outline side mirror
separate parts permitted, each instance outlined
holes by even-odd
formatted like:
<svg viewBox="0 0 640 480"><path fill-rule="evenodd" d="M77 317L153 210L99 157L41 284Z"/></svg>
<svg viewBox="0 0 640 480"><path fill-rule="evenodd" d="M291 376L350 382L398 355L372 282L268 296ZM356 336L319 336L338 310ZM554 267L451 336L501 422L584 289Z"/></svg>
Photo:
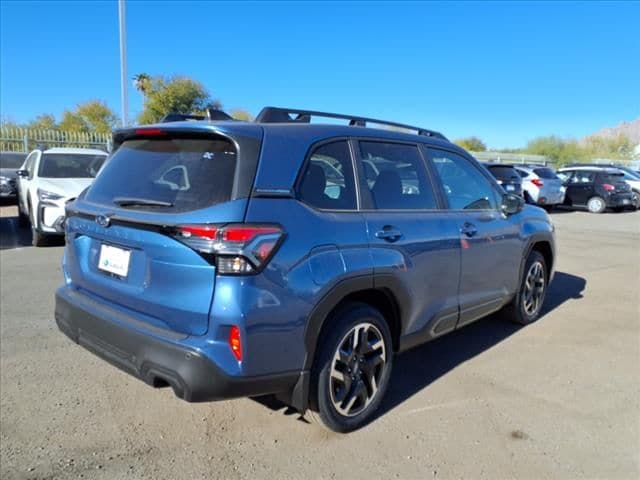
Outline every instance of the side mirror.
<svg viewBox="0 0 640 480"><path fill-rule="evenodd" d="M16 172L17 176L25 178L29 177L29 173L28 170L17 170Z"/></svg>
<svg viewBox="0 0 640 480"><path fill-rule="evenodd" d="M510 193L505 193L502 198L501 211L506 215L511 215L515 214L519 212L524 208L525 202L523 198L517 195Z"/></svg>

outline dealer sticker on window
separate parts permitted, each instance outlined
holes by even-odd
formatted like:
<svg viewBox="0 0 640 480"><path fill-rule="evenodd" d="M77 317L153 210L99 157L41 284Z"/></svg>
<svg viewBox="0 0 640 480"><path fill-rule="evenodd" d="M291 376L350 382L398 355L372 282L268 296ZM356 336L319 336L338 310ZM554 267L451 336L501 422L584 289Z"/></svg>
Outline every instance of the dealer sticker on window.
<svg viewBox="0 0 640 480"><path fill-rule="evenodd" d="M98 267L99 269L122 277L126 277L128 273L131 251L115 247L108 245L102 244L99 257Z"/></svg>

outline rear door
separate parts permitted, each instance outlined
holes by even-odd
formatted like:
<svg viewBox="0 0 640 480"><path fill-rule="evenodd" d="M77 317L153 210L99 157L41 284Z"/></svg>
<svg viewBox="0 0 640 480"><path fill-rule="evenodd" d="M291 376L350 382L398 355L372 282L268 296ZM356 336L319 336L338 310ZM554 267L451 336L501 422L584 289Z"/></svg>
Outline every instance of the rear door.
<svg viewBox="0 0 640 480"><path fill-rule="evenodd" d="M567 190L566 194L574 205L586 205L589 199L594 193L594 181L596 177L596 171L580 170L576 170L570 178L568 179Z"/></svg>
<svg viewBox="0 0 640 480"><path fill-rule="evenodd" d="M416 344L454 329L458 315L458 302L457 298L460 262L460 249L457 230L436 196L431 176L417 145L383 141L361 140L354 143L359 159L358 166L363 204L363 214L366 220L376 283L378 287L392 286L396 292L401 292L400 305L405 323L403 332L409 345L414 338Z"/></svg>
<svg viewBox="0 0 640 480"><path fill-rule="evenodd" d="M461 270L459 291L460 317L458 325L463 325L499 309L511 296L516 290L523 251L522 242L519 235L520 213L506 218L500 211L500 199L502 195L477 164L470 159L454 152L442 149L428 148L429 156L439 177L447 202L450 213L455 222L457 230L457 239L461 246Z"/></svg>
<svg viewBox="0 0 640 480"><path fill-rule="evenodd" d="M126 141L118 148L86 194L75 202L69 211L66 259L66 270L72 284L85 293L108 302L115 308L133 311L147 323L191 335L202 335L208 330L208 317L214 289L216 268L212 260L194 246L205 250L211 240L189 235L209 225L243 221L247 199L233 199L240 155L232 141L212 134L203 136L177 135L166 134L162 136L136 138Z"/></svg>

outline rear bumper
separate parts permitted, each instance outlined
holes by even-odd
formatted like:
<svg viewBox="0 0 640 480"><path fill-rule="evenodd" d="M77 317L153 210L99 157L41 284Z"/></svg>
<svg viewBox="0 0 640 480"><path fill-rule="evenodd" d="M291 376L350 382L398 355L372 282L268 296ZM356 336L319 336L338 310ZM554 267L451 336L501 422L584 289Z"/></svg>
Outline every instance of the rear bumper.
<svg viewBox="0 0 640 480"><path fill-rule="evenodd" d="M55 320L60 330L72 340L113 365L155 387L170 385L178 397L190 402L208 401L285 392L292 390L299 376L299 372L293 372L255 377L237 377L228 375L209 358L198 351L159 337L151 333L147 334L112 321L83 307L82 302L74 301L74 295L70 295L64 286L56 292Z"/></svg>
<svg viewBox="0 0 640 480"><path fill-rule="evenodd" d="M609 195L606 199L606 205L611 208L618 207L633 207L633 196L632 192L627 194L621 194Z"/></svg>

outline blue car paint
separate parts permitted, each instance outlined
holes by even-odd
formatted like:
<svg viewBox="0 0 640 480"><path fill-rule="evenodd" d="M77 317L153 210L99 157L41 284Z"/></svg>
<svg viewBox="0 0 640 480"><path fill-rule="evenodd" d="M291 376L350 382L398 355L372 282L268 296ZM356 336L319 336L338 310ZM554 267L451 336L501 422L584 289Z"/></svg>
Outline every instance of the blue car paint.
<svg viewBox="0 0 640 480"><path fill-rule="evenodd" d="M339 290L346 280L358 279L369 288L387 288L388 279L399 300L401 337L429 340L504 306L513 296L518 287L519 269L513 262L520 262L533 238L554 243L551 224L543 210L529 208L509 217L498 212L430 211L402 212L365 211L339 212L318 211L293 198L254 198L237 199L210 208L178 214L141 212L129 209L109 208L78 199L73 208L84 213L80 216L69 215L64 262L65 282L56 295L98 317L203 355L230 377L249 378L291 372L299 375L309 364L309 331L314 311ZM91 215L106 214L136 222L158 225L247 222L280 224L285 233L284 241L264 270L255 276L217 276L214 267L182 242L165 234L119 224L104 229L91 220ZM230 135L244 135L262 139L260 158L253 184L253 192L264 190L293 192L304 159L313 143L330 138L378 138L416 143L423 140L412 135L355 127L305 125L261 126L242 123L211 123L199 126L179 124L161 125L165 129L193 128ZM133 250L130 275L124 280L106 275L96 268L101 242ZM233 356L227 341L230 325L239 326L243 344L243 357L240 363ZM388 224L401 230L402 238L393 245L376 237L375 233ZM459 225L472 220L480 228L477 237L461 238ZM440 139L428 139L432 147L445 146L466 156L465 152ZM401 350L415 344L400 341ZM84 294L91 304L78 300ZM102 310L91 305L104 304Z"/></svg>

